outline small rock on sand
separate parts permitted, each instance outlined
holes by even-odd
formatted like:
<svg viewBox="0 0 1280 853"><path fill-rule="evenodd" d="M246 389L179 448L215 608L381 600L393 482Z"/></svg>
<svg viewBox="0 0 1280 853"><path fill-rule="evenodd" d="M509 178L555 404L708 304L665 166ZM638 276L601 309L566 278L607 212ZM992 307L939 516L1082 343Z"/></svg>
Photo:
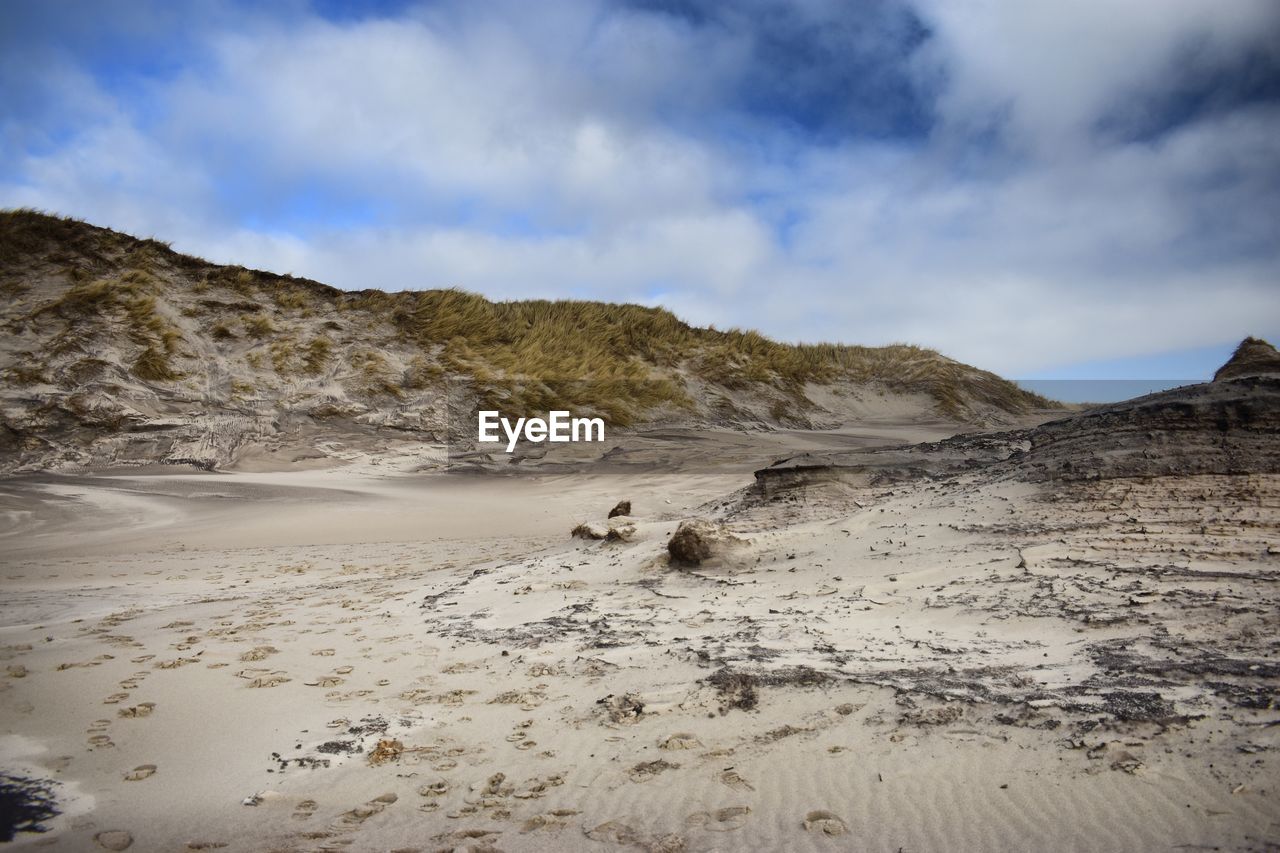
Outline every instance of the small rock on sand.
<svg viewBox="0 0 1280 853"><path fill-rule="evenodd" d="M612 516L606 526L593 522L586 522L578 524L571 532L571 537L588 540L606 540L612 542L630 542L636 533L636 525L627 516Z"/></svg>
<svg viewBox="0 0 1280 853"><path fill-rule="evenodd" d="M571 536L575 538L590 540L601 540L607 537L609 533L609 529L602 525L590 522L583 522L574 527L571 531Z"/></svg>
<svg viewBox="0 0 1280 853"><path fill-rule="evenodd" d="M614 517L609 523L606 540L612 542L630 542L634 537L637 529L635 524L625 516Z"/></svg>
<svg viewBox="0 0 1280 853"><path fill-rule="evenodd" d="M699 565L705 560L723 553L730 547L737 544L744 544L742 540L730 533L724 526L705 519L693 519L681 522L668 544L668 552L673 563L692 565Z"/></svg>

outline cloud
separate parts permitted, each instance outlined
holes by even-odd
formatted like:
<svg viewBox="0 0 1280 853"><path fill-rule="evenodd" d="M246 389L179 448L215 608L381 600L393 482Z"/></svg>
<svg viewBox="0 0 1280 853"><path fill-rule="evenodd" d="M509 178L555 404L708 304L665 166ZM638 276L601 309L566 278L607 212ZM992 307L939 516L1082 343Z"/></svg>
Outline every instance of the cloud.
<svg viewBox="0 0 1280 853"><path fill-rule="evenodd" d="M843 2L753 0L744 4L556 0L506 3L442 2L328 18L302 2L270 15L218 4L194 7L181 27L182 60L170 47L149 49L175 23L161 14L140 37L118 28L113 39L139 48L114 64L53 18L24 23L24 51L44 58L39 70L0 60L4 89L38 91L0 116L0 203L43 207L174 241L177 248L220 260L287 271L352 288L461 286L498 298L571 296L665 304L695 322L752 327L789 340L913 341L1015 376L1056 364L1196 347L1280 330L1280 202L1278 14L1267 0L1171 0L1158 4L967 2L879 2L852 16Z"/></svg>
<svg viewBox="0 0 1280 853"><path fill-rule="evenodd" d="M945 79L936 108L943 123L963 129L993 123L1013 143L1040 154L1062 154L1090 144L1100 122L1112 121L1129 130L1160 124L1160 111L1175 109L1177 98L1196 94L1196 87L1209 83L1227 100L1248 96L1247 77L1231 76L1250 62L1267 62L1273 75L1280 60L1280 9L1268 0L1165 0L1116 4L1107 0L1079 0L1069 3L916 0L915 6L935 34L916 59L917 67Z"/></svg>

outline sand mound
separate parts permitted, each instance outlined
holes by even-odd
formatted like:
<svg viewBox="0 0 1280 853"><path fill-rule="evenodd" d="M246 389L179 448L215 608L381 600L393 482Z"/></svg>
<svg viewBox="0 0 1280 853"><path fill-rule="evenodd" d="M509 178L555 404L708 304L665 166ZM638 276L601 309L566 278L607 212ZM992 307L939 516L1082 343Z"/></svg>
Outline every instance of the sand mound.
<svg viewBox="0 0 1280 853"><path fill-rule="evenodd" d="M570 533L571 537L580 539L591 540L603 540L608 534L608 529L606 526L590 522L582 522L575 526Z"/></svg>

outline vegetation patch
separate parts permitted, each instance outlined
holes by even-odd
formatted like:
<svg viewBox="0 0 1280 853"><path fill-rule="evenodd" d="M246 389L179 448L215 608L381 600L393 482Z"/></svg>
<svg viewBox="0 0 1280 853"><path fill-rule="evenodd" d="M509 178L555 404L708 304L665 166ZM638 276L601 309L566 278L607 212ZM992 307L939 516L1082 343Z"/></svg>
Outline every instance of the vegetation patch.
<svg viewBox="0 0 1280 853"><path fill-rule="evenodd" d="M323 370L331 355L333 346L332 341L326 337L320 336L311 340L306 346L302 355L305 371L312 375L317 375Z"/></svg>
<svg viewBox="0 0 1280 853"><path fill-rule="evenodd" d="M274 334L277 330L269 317L264 314L257 314L243 318L244 326L246 334L253 338L262 339L266 338Z"/></svg>
<svg viewBox="0 0 1280 853"><path fill-rule="evenodd" d="M236 333L225 324L221 323L217 323L210 329L210 335L214 341L227 341L237 339Z"/></svg>
<svg viewBox="0 0 1280 853"><path fill-rule="evenodd" d="M350 367L358 392L398 399L463 383L477 406L525 418L560 408L619 427L697 413L730 421L764 420L803 428L815 407L807 395L810 385L869 384L893 392L926 394L943 414L963 419L990 409L1015 414L1050 402L998 377L905 343L882 347L779 343L752 331L692 327L664 309L574 300L497 302L455 289L402 292L342 291L312 281L233 266L217 266L173 251L164 242L138 239L73 220L20 210L0 213L0 268L11 271L2 286L13 299L26 292L18 277L61 275L67 287L25 316L15 316L13 329L36 330L49 316L63 319L66 327L50 344L50 353L93 352L104 322L120 322L140 352L135 363L136 376L153 382L182 375L173 364L183 335L168 318L208 311L214 315L198 333L212 344L244 339L272 342L269 353L277 372L316 376ZM297 320L332 312L342 322ZM265 354L250 354L249 364L261 370ZM296 339L276 340L282 328L293 328Z"/></svg>

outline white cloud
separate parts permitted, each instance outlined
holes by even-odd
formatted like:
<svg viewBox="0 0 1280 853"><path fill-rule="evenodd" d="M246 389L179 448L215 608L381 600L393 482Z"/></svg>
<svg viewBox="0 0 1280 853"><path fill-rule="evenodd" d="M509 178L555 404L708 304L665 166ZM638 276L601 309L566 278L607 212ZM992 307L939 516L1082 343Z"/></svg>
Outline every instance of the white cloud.
<svg viewBox="0 0 1280 853"><path fill-rule="evenodd" d="M2 202L49 208L175 242L176 248L222 261L291 272L351 288L460 286L500 298L572 296L662 302L695 322L754 327L785 339L920 343L1014 376L1055 364L1186 348L1280 330L1278 205L1280 110L1273 104L1226 104L1150 140L1096 131L1120 111L1143 116L1187 82L1178 62L1221 71L1249 50L1270 50L1276 8L1267 0L1041 4L923 0L915 4L932 33L911 63L937 101L934 134L916 138L821 140L743 109L734 99L756 54L742 32L595 2L435 4L398 19L336 24L313 18L208 32L206 60L148 87L148 103L118 102L71 65L45 75L67 104L94 104L76 133L56 144L22 147L0 188ZM823 21L841 8L814 2L808 13Z"/></svg>
<svg viewBox="0 0 1280 853"><path fill-rule="evenodd" d="M1230 66L1252 49L1280 56L1280 44L1276 40L1280 10L1272 0L1142 0L1118 3L1107 0L1037 3L1014 0L914 0L914 4L934 29L935 36L919 59L922 69L946 80L938 108L946 121L963 128L999 119L1016 141L1037 151L1059 154L1083 143L1094 123L1117 111L1141 112L1153 96L1175 93L1185 82L1189 67L1201 73Z"/></svg>

